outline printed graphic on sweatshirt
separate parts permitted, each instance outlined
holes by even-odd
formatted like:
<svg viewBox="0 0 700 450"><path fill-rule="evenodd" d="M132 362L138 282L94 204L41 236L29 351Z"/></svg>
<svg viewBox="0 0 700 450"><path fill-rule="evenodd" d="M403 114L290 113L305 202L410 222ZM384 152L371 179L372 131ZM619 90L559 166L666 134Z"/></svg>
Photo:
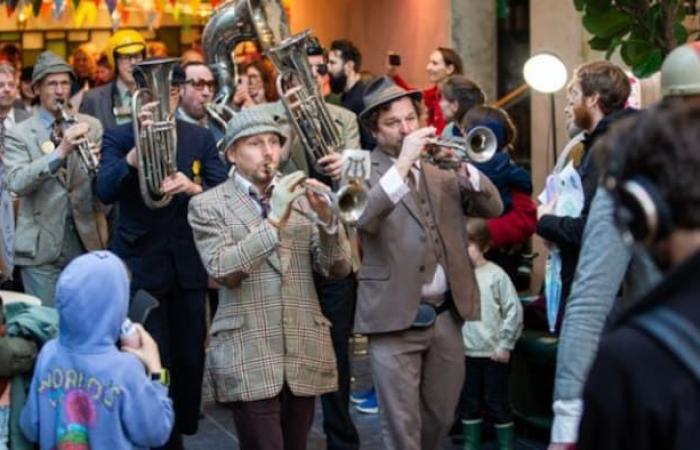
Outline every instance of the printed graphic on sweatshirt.
<svg viewBox="0 0 700 450"><path fill-rule="evenodd" d="M90 449L89 440L89 431L96 422L101 408L110 412L115 409L122 392L120 387L114 385L112 381L106 382L101 381L94 377L72 369L64 369L56 368L49 372L41 381L38 388L38 393L46 397L55 409L56 443L55 450L86 450Z"/></svg>

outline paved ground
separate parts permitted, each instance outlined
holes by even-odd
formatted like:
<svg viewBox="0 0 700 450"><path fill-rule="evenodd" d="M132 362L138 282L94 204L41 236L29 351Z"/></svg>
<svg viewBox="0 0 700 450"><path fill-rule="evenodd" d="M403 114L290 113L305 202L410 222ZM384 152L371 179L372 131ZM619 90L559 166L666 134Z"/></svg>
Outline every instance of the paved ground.
<svg viewBox="0 0 700 450"><path fill-rule="evenodd" d="M239 446L233 421L230 413L219 406L212 406L205 409L204 415L197 435L186 438L185 445L188 450L238 450ZM353 408L352 416L360 434L361 444L361 450L378 450L382 449L378 415L368 415L356 412ZM370 380L369 367L363 349L360 343L357 348L353 362L354 390L368 387ZM325 438L322 427L322 415L320 403L317 402L315 419L309 437L308 450L326 450ZM544 450L546 447L545 443L522 438L519 438L515 450ZM446 439L443 449L448 450L459 450L460 446ZM495 445L488 443L482 446L483 450L495 450Z"/></svg>

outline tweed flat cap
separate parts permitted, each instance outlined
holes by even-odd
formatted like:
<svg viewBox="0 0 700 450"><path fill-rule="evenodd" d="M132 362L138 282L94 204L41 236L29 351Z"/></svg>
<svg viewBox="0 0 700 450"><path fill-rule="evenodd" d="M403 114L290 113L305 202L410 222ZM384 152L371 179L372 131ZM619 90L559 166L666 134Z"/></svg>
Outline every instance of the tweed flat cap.
<svg viewBox="0 0 700 450"><path fill-rule="evenodd" d="M408 96L420 101L422 97L421 92L417 90L406 90L396 85L392 79L387 76L383 76L377 78L369 83L366 87L363 96L365 108L358 117L361 119L374 109L382 105L393 101L403 97Z"/></svg>
<svg viewBox="0 0 700 450"><path fill-rule="evenodd" d="M50 74L61 73L67 73L74 79L75 77L71 66L68 64L56 54L50 51L43 51L38 57L33 69L31 82L33 86L40 81L46 76Z"/></svg>
<svg viewBox="0 0 700 450"><path fill-rule="evenodd" d="M243 138L265 133L273 133L278 134L283 145L287 137L269 113L259 106L254 106L243 110L236 114L234 118L228 123L222 148L226 150L237 141Z"/></svg>

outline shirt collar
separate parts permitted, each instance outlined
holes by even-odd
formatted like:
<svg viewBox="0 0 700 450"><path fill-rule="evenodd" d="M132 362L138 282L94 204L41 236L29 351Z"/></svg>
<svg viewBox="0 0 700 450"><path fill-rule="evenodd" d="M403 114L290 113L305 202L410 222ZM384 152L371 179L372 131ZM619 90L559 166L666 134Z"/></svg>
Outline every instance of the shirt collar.
<svg viewBox="0 0 700 450"><path fill-rule="evenodd" d="M47 129L51 129L56 119L56 117L51 113L43 106L38 106L37 110L39 118L44 125Z"/></svg>
<svg viewBox="0 0 700 450"><path fill-rule="evenodd" d="M249 195L254 195L258 197L262 197L257 187L241 174L238 170L234 170L233 178L236 185L241 191ZM267 190L269 195L276 184L277 184L279 176L276 175L268 187Z"/></svg>

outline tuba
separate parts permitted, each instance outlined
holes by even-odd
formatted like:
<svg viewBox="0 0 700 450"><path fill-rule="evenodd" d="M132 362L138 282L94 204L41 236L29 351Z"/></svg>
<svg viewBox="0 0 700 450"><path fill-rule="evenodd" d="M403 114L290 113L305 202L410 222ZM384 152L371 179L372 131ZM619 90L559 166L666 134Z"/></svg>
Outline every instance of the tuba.
<svg viewBox="0 0 700 450"><path fill-rule="evenodd" d="M91 150L92 144L86 136L76 147L76 151L78 155L81 166L88 176L92 178L96 175L99 164L99 159ZM61 129L64 130L73 125L78 123L74 116L67 112L65 102L61 99L57 99L57 105L61 119Z"/></svg>
<svg viewBox="0 0 700 450"><path fill-rule="evenodd" d="M161 184L164 179L177 171L176 160L176 137L175 118L170 106L171 73L178 60L173 58L141 62L135 65L135 70L141 73L144 78L144 85L134 93L132 103L132 116L134 131L134 137L138 158L138 174L140 190L145 204L152 209L162 208L168 205L173 198L169 195L165 195L161 190ZM138 118L144 104L152 101L159 102L153 114L153 123L143 128L140 124Z"/></svg>
<svg viewBox="0 0 700 450"><path fill-rule="evenodd" d="M238 78L237 66L232 62L232 54L237 45L246 41L254 41L259 43L263 50L267 50L289 34L286 16L280 4L274 0L228 0L216 8L206 25L202 33L202 43L205 53L205 59L212 71L217 83L217 92L212 103L207 109L209 114L215 113L214 120L225 123L232 118L234 113L228 105L233 93L234 85Z"/></svg>

